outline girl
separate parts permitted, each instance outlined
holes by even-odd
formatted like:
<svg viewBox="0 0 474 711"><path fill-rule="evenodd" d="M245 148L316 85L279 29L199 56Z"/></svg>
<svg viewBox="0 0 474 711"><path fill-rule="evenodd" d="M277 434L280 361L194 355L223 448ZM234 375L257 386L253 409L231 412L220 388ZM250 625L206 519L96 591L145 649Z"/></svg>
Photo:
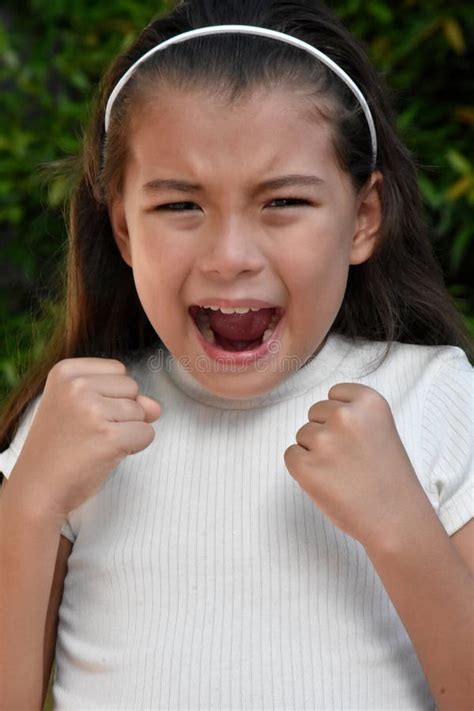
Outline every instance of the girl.
<svg viewBox="0 0 474 711"><path fill-rule="evenodd" d="M326 9L314 0L188 0L145 28L133 47L118 57L105 78L86 139L80 180L72 198L65 316L47 354L11 398L2 419L0 468L9 479L0 497L2 708L40 709L54 656L54 709L177 709L460 710L472 709L472 524L473 377L470 344L448 295L423 224L413 161L395 132L393 117L378 79L358 44Z"/></svg>

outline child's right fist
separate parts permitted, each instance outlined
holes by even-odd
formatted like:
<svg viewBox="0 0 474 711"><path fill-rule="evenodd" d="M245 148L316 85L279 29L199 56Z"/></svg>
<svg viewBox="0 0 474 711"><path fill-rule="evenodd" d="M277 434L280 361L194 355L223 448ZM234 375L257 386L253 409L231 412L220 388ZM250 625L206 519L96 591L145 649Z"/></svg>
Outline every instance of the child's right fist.
<svg viewBox="0 0 474 711"><path fill-rule="evenodd" d="M139 386L127 373L125 365L116 359L83 357L60 360L49 372L43 394L22 450L10 477L15 483L17 494L36 510L62 518L97 492L110 472L127 455L143 450L153 441L155 433L151 423L161 415L159 402L139 394Z"/></svg>

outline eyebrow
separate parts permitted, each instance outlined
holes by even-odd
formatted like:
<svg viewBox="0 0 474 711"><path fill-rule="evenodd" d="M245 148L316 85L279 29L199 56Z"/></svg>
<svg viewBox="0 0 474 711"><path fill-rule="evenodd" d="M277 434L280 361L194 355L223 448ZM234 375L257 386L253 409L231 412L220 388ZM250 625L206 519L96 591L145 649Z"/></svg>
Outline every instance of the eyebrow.
<svg viewBox="0 0 474 711"><path fill-rule="evenodd" d="M277 189L294 186L303 187L314 187L324 185L325 181L317 176L311 175L292 174L274 178L263 182L257 185L251 193L256 194L273 189ZM195 193L203 190L202 186L188 181L173 178L171 179L155 179L143 184L142 189L147 193L159 191L176 191L186 193Z"/></svg>

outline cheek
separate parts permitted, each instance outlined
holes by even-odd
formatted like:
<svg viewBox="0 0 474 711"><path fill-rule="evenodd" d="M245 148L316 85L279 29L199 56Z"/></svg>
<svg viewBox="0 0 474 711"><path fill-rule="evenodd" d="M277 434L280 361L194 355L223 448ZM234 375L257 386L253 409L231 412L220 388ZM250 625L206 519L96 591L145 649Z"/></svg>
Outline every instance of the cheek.
<svg viewBox="0 0 474 711"><path fill-rule="evenodd" d="M179 300L180 289L185 277L183 270L183 261L173 259L172 255L155 245L152 250L136 251L133 260L133 275L138 296L144 310L150 322L159 335L163 335L167 332L170 320L176 323L178 322L176 311Z"/></svg>
<svg viewBox="0 0 474 711"><path fill-rule="evenodd" d="M330 229L326 224L326 229L319 229L296 238L292 241L291 248L282 250L279 262L282 277L285 282L289 297L289 302L292 306L291 313L291 323L298 328L302 328L308 338L311 338L310 323L316 329L327 329L339 310L345 293L349 268L347 242L338 230Z"/></svg>
<svg viewBox="0 0 474 711"><path fill-rule="evenodd" d="M183 279L178 273L171 270L168 260L154 263L150 260L134 265L134 277L136 288L141 305L148 319L158 336L168 345L174 337L176 333L183 332L185 327L185 315L181 305L180 296L181 286Z"/></svg>
<svg viewBox="0 0 474 711"><path fill-rule="evenodd" d="M305 297L309 300L311 295L331 291L346 278L348 266L348 256L344 245L337 241L337 235L326 235L320 238L316 235L313 240L293 241L290 249L281 250L279 261L281 273L285 275L285 280L290 290Z"/></svg>
<svg viewBox="0 0 474 711"><path fill-rule="evenodd" d="M176 293L179 289L189 270L192 257L183 240L177 239L176 235L170 236L165 233L158 234L156 230L149 227L141 230L132 241L132 259L137 282L148 291L154 292L156 296L168 293Z"/></svg>

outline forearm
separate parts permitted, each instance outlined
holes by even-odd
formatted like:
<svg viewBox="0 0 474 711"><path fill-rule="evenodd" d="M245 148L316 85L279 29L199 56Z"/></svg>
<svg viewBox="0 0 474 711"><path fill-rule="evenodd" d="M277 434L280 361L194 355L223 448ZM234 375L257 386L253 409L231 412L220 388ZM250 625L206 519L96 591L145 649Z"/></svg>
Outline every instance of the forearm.
<svg viewBox="0 0 474 711"><path fill-rule="evenodd" d="M31 505L26 505L19 493L19 488L12 480L3 484L0 496L0 568L1 574L0 597L0 708L12 711L33 711L41 708L43 683L43 651L46 616L60 537L60 522L41 515Z"/></svg>
<svg viewBox="0 0 474 711"><path fill-rule="evenodd" d="M473 674L474 652L474 607L473 602L474 582L471 573L447 535L430 504L427 498L424 503L405 518L401 526L371 546L366 546L367 552L411 639L433 695L438 711L472 711L474 707L474 685Z"/></svg>

